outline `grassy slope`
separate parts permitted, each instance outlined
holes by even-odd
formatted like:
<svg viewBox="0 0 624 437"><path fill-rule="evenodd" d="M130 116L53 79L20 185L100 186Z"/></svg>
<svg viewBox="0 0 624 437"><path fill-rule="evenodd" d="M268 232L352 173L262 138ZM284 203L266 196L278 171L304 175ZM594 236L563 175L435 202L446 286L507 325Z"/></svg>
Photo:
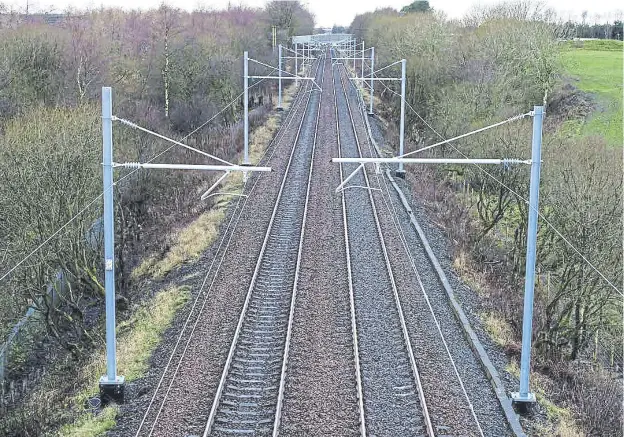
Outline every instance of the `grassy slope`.
<svg viewBox="0 0 624 437"><path fill-rule="evenodd" d="M562 60L565 71L569 74L574 85L581 90L593 95L597 104L596 111L582 123L573 123L570 127L577 130L580 135L597 135L604 136L609 145L622 146L623 90L622 84L623 78L623 44L619 41L586 41L580 46L567 46L562 56Z"/></svg>
<svg viewBox="0 0 624 437"><path fill-rule="evenodd" d="M173 320L178 309L182 307L190 295L188 287L173 287L159 293L147 303L143 305L131 319L119 324L118 328L119 340L117 345L119 374L126 376L126 381L130 382L144 376L149 368L149 358L160 342L161 337ZM102 413L95 415L87 412L80 414L74 423L63 426L59 433L59 437L94 437L104 435L106 431L114 427L116 422L117 407L112 405L103 409ZM105 373L105 353L103 349L94 353L91 361L78 370L81 390L68 403L78 412L86 404L88 399L97 395L99 388L99 377Z"/></svg>

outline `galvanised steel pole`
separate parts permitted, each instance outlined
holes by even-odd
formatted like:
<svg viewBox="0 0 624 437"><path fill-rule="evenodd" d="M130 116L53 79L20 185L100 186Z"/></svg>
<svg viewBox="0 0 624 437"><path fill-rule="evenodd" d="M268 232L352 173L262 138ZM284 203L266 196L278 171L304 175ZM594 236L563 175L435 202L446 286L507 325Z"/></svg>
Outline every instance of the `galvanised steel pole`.
<svg viewBox="0 0 624 437"><path fill-rule="evenodd" d="M373 105L374 85L374 81L373 77L374 73L375 48L373 46L371 49L371 54L370 81L370 105L369 114L372 115L373 113Z"/></svg>
<svg viewBox="0 0 624 437"><path fill-rule="evenodd" d="M104 232L105 289L106 325L106 348L107 364L106 375L100 378L100 389L104 396L113 398L118 401L123 399L123 389L124 377L117 375L116 359L115 306L115 270L114 237L113 173L112 156L113 141L112 136L112 91L110 87L102 87L102 124L103 146L103 194L104 212L103 216ZM121 399L118 398L121 393Z"/></svg>
<svg viewBox="0 0 624 437"><path fill-rule="evenodd" d="M281 43L278 47L278 77L279 75L278 84L278 104L277 108L282 110L282 46Z"/></svg>
<svg viewBox="0 0 624 437"><path fill-rule="evenodd" d="M535 402L535 394L529 392L530 361L531 353L533 306L534 296L537 232L538 216L539 192L541 161L542 130L544 111L544 106L534 106L533 118L532 158L530 184L529 211L527 235L527 245L525 275L525 285L522 342L520 377L520 388L519 393L512 393L512 399L516 402Z"/></svg>
<svg viewBox="0 0 624 437"><path fill-rule="evenodd" d="M400 132L400 146L399 155L402 156L404 155L404 142L405 120L405 110L406 88L406 59L402 59L401 62L402 67L401 80L401 109ZM404 175L405 172L403 167L403 163L401 161L397 174L400 176Z"/></svg>
<svg viewBox="0 0 624 437"><path fill-rule="evenodd" d="M365 43L363 40L362 44L361 63L361 78L364 79L364 55ZM364 85L364 82L361 83Z"/></svg>
<svg viewBox="0 0 624 437"><path fill-rule="evenodd" d="M297 85L298 83L298 43L295 43L295 74L296 76L295 81Z"/></svg>
<svg viewBox="0 0 624 437"><path fill-rule="evenodd" d="M102 87L102 116L103 138L103 170L104 228L105 278L106 324L107 376L108 381L116 381L115 314L115 282L114 243L113 178L112 155L112 91L110 87Z"/></svg>
<svg viewBox="0 0 624 437"><path fill-rule="evenodd" d="M248 143L249 139L248 134L249 125L248 120L248 110L249 112L248 103L248 52L244 50L244 155L243 164L249 164L249 154L248 149L249 145Z"/></svg>
<svg viewBox="0 0 624 437"><path fill-rule="evenodd" d="M357 41L353 40L352 48L353 66L353 72L355 77L357 77L356 66L356 42Z"/></svg>

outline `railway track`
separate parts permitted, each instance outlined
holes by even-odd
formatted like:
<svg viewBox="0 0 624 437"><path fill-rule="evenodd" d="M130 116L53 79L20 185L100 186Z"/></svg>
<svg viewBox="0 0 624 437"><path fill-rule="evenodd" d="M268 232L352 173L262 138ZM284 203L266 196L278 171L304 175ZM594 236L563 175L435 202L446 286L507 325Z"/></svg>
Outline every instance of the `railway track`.
<svg viewBox="0 0 624 437"><path fill-rule="evenodd" d="M387 254L385 243L367 174L362 170L343 191L343 211L350 281L351 309L354 341L361 389L361 435L435 436L429 414L396 286L393 269ZM361 156L362 152L342 76L338 70L339 81L334 80L337 125L341 156ZM343 170L347 173L355 169L355 165L345 165Z"/></svg>
<svg viewBox="0 0 624 437"><path fill-rule="evenodd" d="M399 297L405 308L405 322L416 361L423 364L420 374L421 385L436 435L453 436L503 436L512 434L489 381L461 330L441 284L441 280L426 257L421 242L410 227L410 219L396 207L400 201L382 173L372 177L374 190L370 195L379 208L379 223L385 239L390 262L397 271L396 282ZM363 103L354 86L349 86L352 100L357 102L357 107L352 116L355 130L367 147L362 147L363 157L378 156L368 137L366 125L366 112Z"/></svg>
<svg viewBox="0 0 624 437"><path fill-rule="evenodd" d="M292 309L295 303L302 244L306 223L308 197L314 162L313 158L320 108L320 93L312 90L305 113L299 126L293 147L243 307L205 429L204 436L233 434L276 435L279 427L283 392L284 376L286 371L293 313ZM317 61L315 77L323 86L323 69L318 66L322 63Z"/></svg>
<svg viewBox="0 0 624 437"><path fill-rule="evenodd" d="M324 55L316 64L315 77L321 92L311 83L302 86L274 142L286 139L293 149L284 151L271 183L254 175L244 190L247 194L266 189L266 203L244 213L249 196L237 205L178 340L136 434L165 436L280 435L356 435L445 436L484 435L468 395L432 308L387 188L375 174L370 178L364 169L352 178L339 197L333 194L334 183L354 170L357 164L343 164L333 176L329 156L374 156L364 128L364 112L352 102L357 101L343 65L332 66ZM217 302L202 315L212 285L220 290ZM232 239L242 216L261 226L242 225L247 232ZM450 344L454 354L470 350ZM415 284L419 284L426 299L417 295ZM298 307L298 289L303 289L303 301ZM482 388L476 384L467 386L471 392ZM336 150L321 147L329 141ZM503 429L497 423L485 430ZM427 288L436 279L426 277ZM264 219L252 218L260 210ZM203 304L196 307L200 295L204 297ZM254 241L245 253L248 238ZM262 237L255 229L267 229ZM224 259L228 269L220 271ZM183 334L188 341L182 350ZM462 356L462 364L472 358ZM486 435L506 435L497 431ZM435 338L436 327L442 340Z"/></svg>
<svg viewBox="0 0 624 437"><path fill-rule="evenodd" d="M286 165L276 153L284 145L293 144L295 129L303 120L311 95L312 84L306 83L298 91L280 129L262 157L261 162L270 163L276 172L265 175L252 175L245 188L246 197L240 197L234 208L215 253L211 255L212 260L195 299L173 348L164 359L166 363L158 381L153 382L155 389L138 425L132 428L135 436L178 436L186 433L197 434L202 432L206 423L202 411L203 399L210 388L210 383L204 380L212 373L218 350L212 346L224 331L224 323L220 321L237 317L230 312L237 307L231 303L240 280L252 272L246 272L244 258L260 250L260 245L250 244L248 228L255 226L267 226L263 222L264 211L272 202L254 206L252 213L248 203L256 203L251 195L272 185L271 179L280 174ZM222 265L232 265L238 259L238 266L227 274ZM239 253L243 240L246 252L243 256ZM226 289L228 293L213 293L218 289ZM266 210L266 224L269 220L270 210ZM137 408L144 409L144 404L140 400ZM288 157L292 151L292 146L288 146ZM124 430L118 435L127 435ZM179 415L181 410L188 414ZM236 278L235 282L228 278Z"/></svg>

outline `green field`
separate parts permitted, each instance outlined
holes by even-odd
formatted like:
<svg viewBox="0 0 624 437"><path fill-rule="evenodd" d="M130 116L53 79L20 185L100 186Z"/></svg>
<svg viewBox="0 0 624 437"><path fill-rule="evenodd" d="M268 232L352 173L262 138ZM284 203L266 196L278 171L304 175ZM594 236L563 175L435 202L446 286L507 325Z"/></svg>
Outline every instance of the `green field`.
<svg viewBox="0 0 624 437"><path fill-rule="evenodd" d="M623 89L622 85L623 77L623 45L621 41L587 41L567 45L562 54L562 62L569 79L574 86L592 95L596 104L596 109L584 122L572 123L572 127L578 130L580 135L599 135L604 137L609 144L622 146L623 140L623 126L622 122L623 114Z"/></svg>

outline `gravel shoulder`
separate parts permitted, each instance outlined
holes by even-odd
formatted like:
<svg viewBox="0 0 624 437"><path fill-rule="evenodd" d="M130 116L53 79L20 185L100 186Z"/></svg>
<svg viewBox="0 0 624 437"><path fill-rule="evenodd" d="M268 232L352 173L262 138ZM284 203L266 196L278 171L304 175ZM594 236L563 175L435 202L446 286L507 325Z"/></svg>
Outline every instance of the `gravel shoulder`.
<svg viewBox="0 0 624 437"><path fill-rule="evenodd" d="M344 240L340 199L332 192L339 182L338 167L329 161L337 152L333 98L331 87L331 62L326 62L319 124L309 202L292 333L289 362L286 380L280 435L339 436L357 435L358 425L358 416L349 307Z"/></svg>

